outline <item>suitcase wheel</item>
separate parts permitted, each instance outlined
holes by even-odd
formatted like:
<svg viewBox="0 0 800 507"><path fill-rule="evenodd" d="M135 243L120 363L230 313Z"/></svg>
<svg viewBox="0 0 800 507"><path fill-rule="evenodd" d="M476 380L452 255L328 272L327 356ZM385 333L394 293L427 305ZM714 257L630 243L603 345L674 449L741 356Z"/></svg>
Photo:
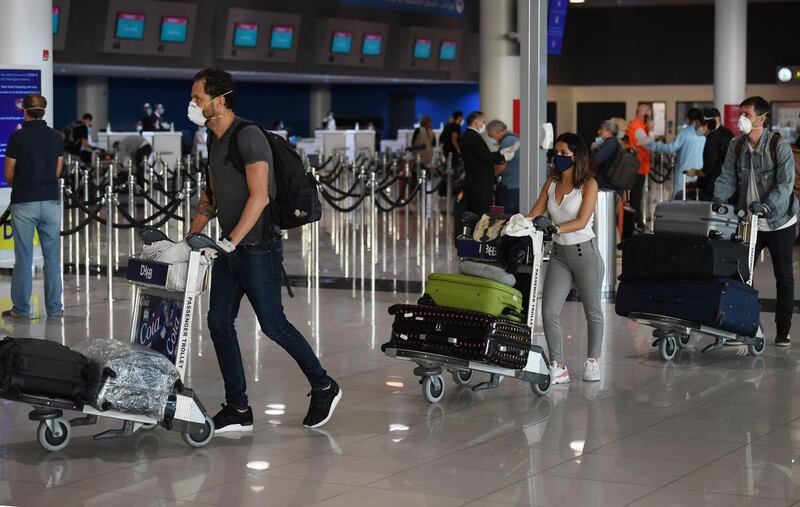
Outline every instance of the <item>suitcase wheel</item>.
<svg viewBox="0 0 800 507"><path fill-rule="evenodd" d="M71 439L71 426L68 420L62 417L52 419L44 420L40 422L37 432L37 437L40 444L45 450L52 452L60 451L67 447Z"/></svg>
<svg viewBox="0 0 800 507"><path fill-rule="evenodd" d="M442 375L434 375L425 377L422 383L423 394L426 400L431 403L438 403L443 398L444 392L444 383Z"/></svg>

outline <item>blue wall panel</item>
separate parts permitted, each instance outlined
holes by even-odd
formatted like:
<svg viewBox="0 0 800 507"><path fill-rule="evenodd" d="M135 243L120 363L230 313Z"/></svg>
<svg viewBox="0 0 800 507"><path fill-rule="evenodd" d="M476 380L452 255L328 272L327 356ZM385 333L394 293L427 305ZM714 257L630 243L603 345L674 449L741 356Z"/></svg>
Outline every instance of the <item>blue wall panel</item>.
<svg viewBox="0 0 800 507"><path fill-rule="evenodd" d="M46 97L51 104L54 117L54 128L59 129L73 122L78 118L77 105L77 78L68 76L54 76L54 97Z"/></svg>

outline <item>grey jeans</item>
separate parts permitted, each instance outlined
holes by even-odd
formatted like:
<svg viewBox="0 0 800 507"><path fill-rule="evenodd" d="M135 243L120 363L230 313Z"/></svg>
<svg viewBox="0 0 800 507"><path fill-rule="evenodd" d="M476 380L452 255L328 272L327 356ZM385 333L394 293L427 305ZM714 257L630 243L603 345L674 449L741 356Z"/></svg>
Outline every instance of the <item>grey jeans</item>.
<svg viewBox="0 0 800 507"><path fill-rule="evenodd" d="M564 304L574 282L579 291L588 325L588 344L587 357L598 358L601 352L604 328L604 320L601 303L601 290L604 273L604 265L595 239L574 245L559 245L554 243L544 283L542 298L542 317L545 336L548 346L551 361L562 363L564 355L562 332L560 320Z"/></svg>

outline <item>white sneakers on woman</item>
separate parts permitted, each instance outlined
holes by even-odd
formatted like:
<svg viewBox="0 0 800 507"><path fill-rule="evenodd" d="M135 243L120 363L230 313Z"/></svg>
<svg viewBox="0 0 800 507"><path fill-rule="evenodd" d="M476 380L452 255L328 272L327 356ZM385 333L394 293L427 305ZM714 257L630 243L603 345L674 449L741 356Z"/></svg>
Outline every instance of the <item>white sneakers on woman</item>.
<svg viewBox="0 0 800 507"><path fill-rule="evenodd" d="M596 358L588 358L584 365L584 375L583 380L586 382L598 382L601 378L599 363Z"/></svg>
<svg viewBox="0 0 800 507"><path fill-rule="evenodd" d="M596 358L588 358L584 365L584 373L583 380L586 382L598 382L601 378L599 363ZM570 383L570 377L566 364L562 369L555 360L550 366L552 381L553 385L562 384Z"/></svg>

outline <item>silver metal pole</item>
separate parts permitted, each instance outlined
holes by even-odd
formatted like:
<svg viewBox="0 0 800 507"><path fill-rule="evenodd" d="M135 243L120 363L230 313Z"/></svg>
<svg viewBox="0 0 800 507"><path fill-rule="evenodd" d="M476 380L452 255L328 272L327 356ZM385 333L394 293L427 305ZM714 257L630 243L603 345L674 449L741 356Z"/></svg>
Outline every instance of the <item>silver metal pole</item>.
<svg viewBox="0 0 800 507"><path fill-rule="evenodd" d="M375 193L377 184L375 171L373 169L370 173L370 235L372 243L371 254L371 271L371 292L374 299L375 289L376 266L378 262L377 255L377 216L376 197Z"/></svg>
<svg viewBox="0 0 800 507"><path fill-rule="evenodd" d="M99 219L96 222L96 239L97 237L96 246L96 266L98 277L100 273L101 243L101 225ZM95 171L95 193L97 198L102 198L100 174L101 166L99 156L96 158Z"/></svg>
<svg viewBox="0 0 800 507"><path fill-rule="evenodd" d="M127 209L128 213L132 218L136 218L135 191L135 186L136 182L134 174L129 170L128 179L128 204ZM135 256L135 228L129 228L129 247L128 249L129 259Z"/></svg>
<svg viewBox="0 0 800 507"><path fill-rule="evenodd" d="M59 233L59 273L62 290L61 291L61 305L63 310L64 300L64 293L63 289L64 283L64 237ZM64 223L65 225L64 215L65 211L64 206L66 201L65 194L66 191L64 179L60 177L58 180L59 184L59 195L60 221L59 232L64 231Z"/></svg>
<svg viewBox="0 0 800 507"><path fill-rule="evenodd" d="M170 197L168 193L170 189L169 180L169 169L168 164L162 161L163 177L164 184L163 201L163 206L166 207L170 204ZM164 225L164 231L167 236L169 236L169 224L172 219L167 219Z"/></svg>
<svg viewBox="0 0 800 507"><path fill-rule="evenodd" d="M452 211L453 203L452 186L453 172L452 157L452 153L449 153L447 158L445 175L446 179L446 218L445 222L446 232L445 230L447 258L448 265L452 263L453 237L452 237L454 229Z"/></svg>
<svg viewBox="0 0 800 507"><path fill-rule="evenodd" d="M421 248L418 248L418 258L422 262L418 262L422 269L421 275L422 279L422 290L425 291L426 275L426 260L425 258L427 249L425 241L426 241L426 226L427 222L426 218L426 198L427 176L424 166L420 171L420 178L419 182L420 188L420 196L419 215L420 219L419 223L418 238L420 238L420 244Z"/></svg>
<svg viewBox="0 0 800 507"><path fill-rule="evenodd" d="M190 230L191 226L191 184L187 179L184 183L183 191L184 205L184 230L182 235L187 235Z"/></svg>
<svg viewBox="0 0 800 507"><path fill-rule="evenodd" d="M86 231L84 235L84 254L85 276L85 282L88 297L89 290L90 255L90 232L91 228L89 224L86 225ZM84 202L88 203L89 199L89 186L90 170L86 169L84 172ZM85 212L86 217L88 218L89 214ZM99 242L99 236L98 238L98 244Z"/></svg>
<svg viewBox="0 0 800 507"><path fill-rule="evenodd" d="M114 201L113 186L109 184L106 188L105 201L107 206L106 223L106 233L107 241L106 241L108 289L108 300L109 302L113 301L113 274L114 270L113 261L113 250L112 246L113 230L113 226L112 219L114 207Z"/></svg>

